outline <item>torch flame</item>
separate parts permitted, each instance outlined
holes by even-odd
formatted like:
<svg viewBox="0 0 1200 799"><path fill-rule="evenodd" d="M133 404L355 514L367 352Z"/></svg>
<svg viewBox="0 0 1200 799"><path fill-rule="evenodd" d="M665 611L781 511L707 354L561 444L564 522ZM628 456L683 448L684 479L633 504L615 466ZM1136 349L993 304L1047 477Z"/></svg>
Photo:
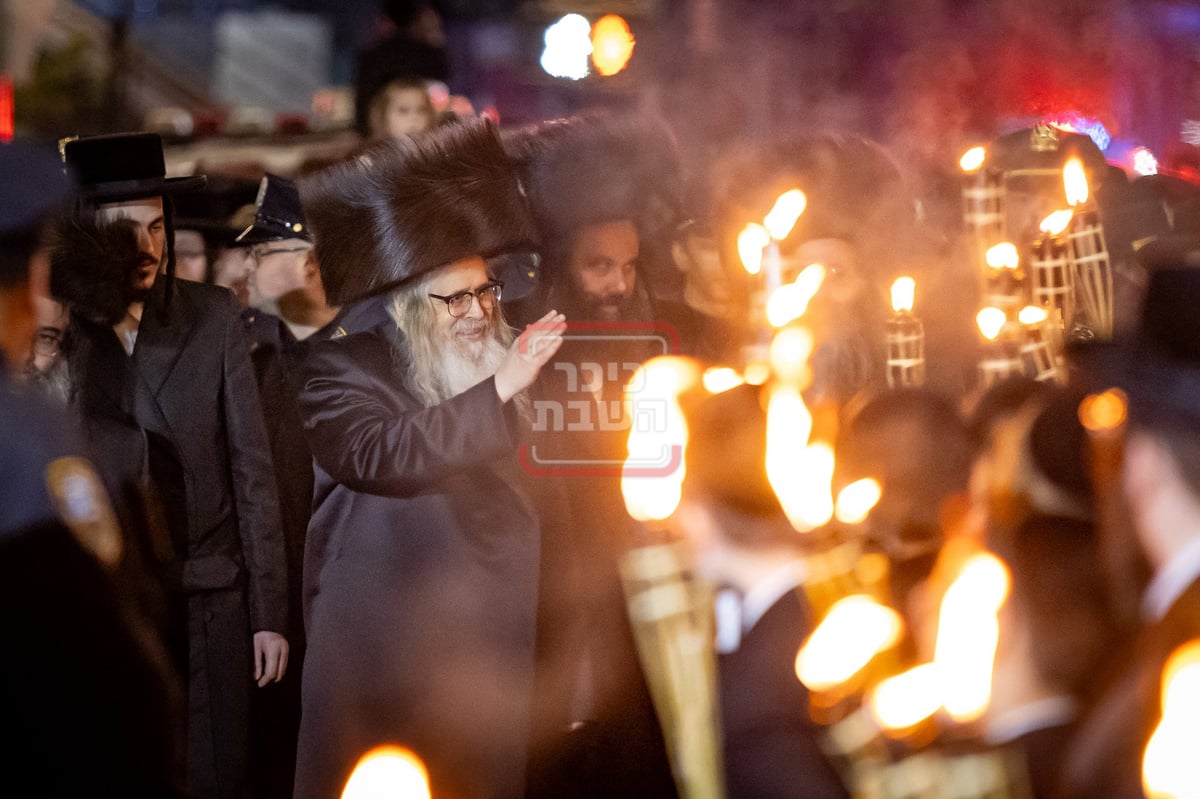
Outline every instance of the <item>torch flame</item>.
<svg viewBox="0 0 1200 799"><path fill-rule="evenodd" d="M1001 309L994 307L987 307L980 310L976 317L977 326L986 340L991 341L996 340L1007 321L1006 313Z"/></svg>
<svg viewBox="0 0 1200 799"><path fill-rule="evenodd" d="M1019 254L1015 245L1010 242L1002 242L989 248L986 252L985 258L988 266L994 269L1016 269L1019 262Z"/></svg>
<svg viewBox="0 0 1200 799"><path fill-rule="evenodd" d="M780 381L796 387L801 390L807 388L809 374L808 361L814 349L814 340L810 331L804 327L787 328L776 334L771 343L769 353L770 364L776 376Z"/></svg>
<svg viewBox="0 0 1200 799"><path fill-rule="evenodd" d="M982 715L990 700L993 663L999 635L998 611L1008 596L1010 576L1005 564L991 553L981 552L970 557L943 597L940 608L934 662L942 678L941 695L942 703L952 718L960 722L971 721Z"/></svg>
<svg viewBox="0 0 1200 799"><path fill-rule="evenodd" d="M745 383L745 379L733 369L728 367L711 367L703 373L702 381L705 388L710 394L718 394L732 389Z"/></svg>
<svg viewBox="0 0 1200 799"><path fill-rule="evenodd" d="M782 327L804 315L811 301L819 290L826 276L826 268L820 264L810 264L797 276L794 282L780 287L771 293L767 305L767 315L769 323L774 327Z"/></svg>
<svg viewBox="0 0 1200 799"><path fill-rule="evenodd" d="M1112 388L1101 393L1089 395L1080 403L1078 414L1081 423L1088 431L1099 432L1118 428L1125 422L1127 415L1127 400L1125 394L1118 389Z"/></svg>
<svg viewBox="0 0 1200 799"><path fill-rule="evenodd" d="M1075 155L1065 163L1063 170L1063 178L1066 197L1068 204L1073 207L1084 204L1089 200L1089 189L1087 179L1082 160Z"/></svg>
<svg viewBox="0 0 1200 799"><path fill-rule="evenodd" d="M701 383L700 365L691 359L677 356L659 356L646 362L634 373L626 387L626 399L632 405L631 416L636 420L645 415L651 423L637 423L631 427L628 442L629 457L626 461L621 486L628 514L638 521L662 520L672 515L680 500L684 475L683 453L687 442L687 425L678 400L681 393Z"/></svg>
<svg viewBox="0 0 1200 799"><path fill-rule="evenodd" d="M1039 228L1042 232L1052 236L1058 236L1067 228L1074 214L1073 210L1067 209L1064 209L1053 212L1040 222Z"/></svg>
<svg viewBox="0 0 1200 799"><path fill-rule="evenodd" d="M967 150L960 159L960 167L966 173L973 173L981 168L986 158L986 149L980 145Z"/></svg>
<svg viewBox="0 0 1200 799"><path fill-rule="evenodd" d="M1176 649L1167 662L1162 675L1162 719L1150 738L1145 750L1142 767L1142 777L1146 795L1150 799L1180 799L1200 796L1200 774L1195 767L1194 745L1200 734L1200 640L1193 640Z"/></svg>
<svg viewBox="0 0 1200 799"><path fill-rule="evenodd" d="M761 269L763 258L763 251L770 241L770 235L765 227L756 223L749 223L741 232L738 237L737 245L740 258L745 269L750 275L757 275Z"/></svg>
<svg viewBox="0 0 1200 799"><path fill-rule="evenodd" d="M1044 323L1048 317L1048 313L1045 308L1031 305L1023 307L1018 315L1018 319L1021 324L1032 326Z"/></svg>
<svg viewBox="0 0 1200 799"><path fill-rule="evenodd" d="M898 313L909 313L914 309L915 281L912 277L902 276L894 281L891 288L891 298L893 310Z"/></svg>
<svg viewBox="0 0 1200 799"><path fill-rule="evenodd" d="M877 481L871 478L865 478L846 485L838 494L835 506L835 517L841 522L847 524L858 524L865 520L882 496L881 487Z"/></svg>
<svg viewBox="0 0 1200 799"><path fill-rule="evenodd" d="M885 730L898 731L909 729L936 713L941 706L940 698L943 679L938 667L932 663L925 663L880 682L871 693L869 704L872 714Z"/></svg>
<svg viewBox="0 0 1200 799"><path fill-rule="evenodd" d="M800 189L791 189L778 197L774 205L763 221L773 240L781 241L787 238L800 216L805 210L807 203L806 195Z"/></svg>
<svg viewBox="0 0 1200 799"><path fill-rule="evenodd" d="M371 750L360 759L347 782L341 795L341 799L375 799L385 797L392 799L430 799L431 792L427 770L419 757L402 747L386 745Z"/></svg>
<svg viewBox="0 0 1200 799"><path fill-rule="evenodd" d="M825 617L799 650L795 664L796 675L811 691L825 691L847 683L869 663L872 658L896 644L903 630L903 621L897 612L865 595L858 594L842 598L830 608Z"/></svg>

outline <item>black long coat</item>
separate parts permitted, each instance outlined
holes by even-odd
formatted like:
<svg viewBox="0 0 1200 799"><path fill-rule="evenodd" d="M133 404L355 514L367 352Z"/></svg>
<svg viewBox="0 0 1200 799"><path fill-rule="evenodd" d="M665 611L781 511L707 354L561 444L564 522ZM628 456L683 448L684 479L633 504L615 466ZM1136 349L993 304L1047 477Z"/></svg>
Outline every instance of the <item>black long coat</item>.
<svg viewBox="0 0 1200 799"><path fill-rule="evenodd" d="M112 328L73 318L70 364L73 397L98 464L112 482L147 481L162 505L172 550L160 568L176 602L173 646L188 679L187 779L189 789L199 796L238 796L245 778L248 716L253 673L252 632L287 630L286 576L277 497L257 390L233 296L226 289L176 280L174 297L168 312L160 283L146 303L133 354L127 357Z"/></svg>
<svg viewBox="0 0 1200 799"><path fill-rule="evenodd" d="M357 758L380 743L399 743L415 751L428 765L435 796L508 797L521 795L531 692L540 526L531 484L516 462L521 421L513 403L502 404L491 378L439 405L424 409L403 387L397 354L398 332L381 298L357 305L341 318L339 337L316 344L304 366L301 415L316 464L314 511L306 544L305 587L308 651L305 665L296 797L337 797Z"/></svg>

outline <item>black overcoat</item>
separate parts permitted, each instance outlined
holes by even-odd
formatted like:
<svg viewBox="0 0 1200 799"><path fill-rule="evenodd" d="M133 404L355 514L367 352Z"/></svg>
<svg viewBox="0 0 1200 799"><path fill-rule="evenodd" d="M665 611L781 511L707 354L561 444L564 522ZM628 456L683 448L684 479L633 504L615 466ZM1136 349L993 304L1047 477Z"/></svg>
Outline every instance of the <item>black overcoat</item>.
<svg viewBox="0 0 1200 799"><path fill-rule="evenodd" d="M492 377L437 406L425 409L402 387L399 331L386 313L383 298L356 305L340 320L337 338L315 344L302 370L301 416L315 461L314 510L306 543L305 590L307 641L296 797L336 797L359 756L380 743L399 743L416 752L428 766L435 796L519 797L522 785L531 692L540 523L532 485L517 460L521 419L513 403L501 403Z"/></svg>
<svg viewBox="0 0 1200 799"><path fill-rule="evenodd" d="M255 380L233 296L226 289L176 280L171 306L166 309L161 281L146 303L132 356L127 356L111 327L73 317L70 359L72 397L97 462L112 483L146 480L161 504L171 539L162 572L177 602L174 643L188 676L187 787L199 796L238 796L245 778L249 698L252 688L252 631L287 631L286 575L277 496Z"/></svg>

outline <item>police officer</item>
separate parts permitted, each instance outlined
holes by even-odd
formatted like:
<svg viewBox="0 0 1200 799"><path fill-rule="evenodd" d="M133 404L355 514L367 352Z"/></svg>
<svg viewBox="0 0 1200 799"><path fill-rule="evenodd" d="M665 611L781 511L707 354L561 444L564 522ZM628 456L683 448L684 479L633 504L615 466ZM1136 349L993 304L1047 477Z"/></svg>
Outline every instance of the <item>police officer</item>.
<svg viewBox="0 0 1200 799"><path fill-rule="evenodd" d="M87 461L76 457L68 427L55 411L22 391L13 378L28 357L35 330L34 297L47 295L49 263L45 239L46 221L69 201L73 188L54 155L19 143L0 145L0 279L0 438L5 442L0 451L0 636L6 652L0 660L0 704L6 717L0 737L0 791L8 795L178 795L177 752L169 710L169 687L160 661L108 577L123 557L121 539L97 476Z"/></svg>

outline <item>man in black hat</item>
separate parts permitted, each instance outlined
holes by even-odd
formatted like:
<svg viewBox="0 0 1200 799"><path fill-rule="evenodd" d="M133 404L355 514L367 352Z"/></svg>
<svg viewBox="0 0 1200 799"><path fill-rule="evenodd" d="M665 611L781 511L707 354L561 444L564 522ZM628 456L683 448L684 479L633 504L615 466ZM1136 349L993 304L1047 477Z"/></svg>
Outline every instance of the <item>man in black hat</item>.
<svg viewBox="0 0 1200 799"><path fill-rule="evenodd" d="M1138 331L1124 341L1078 353L1095 386L1117 385L1126 393L1128 410L1120 486L1130 513L1134 535L1153 572L1142 598L1142 627L1132 642L1117 652L1115 675L1081 723L1065 765L1065 796L1132 798L1143 796L1142 763L1148 740L1162 713L1161 683L1163 666L1176 648L1200 635L1200 352L1200 333L1194 308L1200 301L1200 269L1167 264L1152 270ZM1194 769L1194 761L1180 767Z"/></svg>
<svg viewBox="0 0 1200 799"><path fill-rule="evenodd" d="M296 742L299 727L301 670L304 651L301 581L305 536L311 512L314 480L312 459L298 414L299 372L310 347L332 335L337 309L328 306L312 240L294 183L269 173L261 180L254 221L237 235L236 244L250 249L252 265L249 278L253 296L262 307L249 307L242 314L266 421L279 496L289 579L289 658L292 664L281 685L258 694L253 735L253 771L261 796L291 797L295 770Z"/></svg>
<svg viewBox="0 0 1200 799"><path fill-rule="evenodd" d="M6 444L0 450L0 602L0 631L7 653L0 661L0 706L4 707L6 733L0 734L0 784L8 795L104 795L180 796L167 674L107 573L123 559L122 540L91 464L79 457L67 424L58 412L18 391L9 378L27 358L34 331L34 300L48 293L49 264L48 229L52 216L66 209L74 189L54 154L14 142L0 149L0 282L0 435Z"/></svg>
<svg viewBox="0 0 1200 799"><path fill-rule="evenodd" d="M73 250L55 262L55 283L71 287L72 318L69 360L74 405L102 465L118 477L113 482L147 483L160 502L169 536L157 551L173 598L171 644L188 686L187 779L189 790L199 796L238 796L244 788L250 687L280 680L288 667L286 577L277 498L257 392L233 298L220 288L174 279L171 193L203 184L203 178L166 178L160 138L153 134L120 134L67 141L64 158L79 174L82 198L77 216L79 229L99 231L73 239ZM126 232L130 255L109 264L121 231Z"/></svg>
<svg viewBox="0 0 1200 799"><path fill-rule="evenodd" d="M526 423L524 392L559 346L564 325L561 315L549 314L515 340L498 307L502 285L487 273L484 257L516 247L531 235L524 200L493 127L480 123L447 128L409 142L382 144L299 184L306 216L312 226L325 286L332 301L347 306L334 338L316 344L304 365L301 414L316 466L314 509L306 546L305 612L308 635L296 797L337 797L358 758L381 743L400 742L425 760L435 796L522 797L530 700L540 539L546 532L529 478L518 467L516 449Z"/></svg>

